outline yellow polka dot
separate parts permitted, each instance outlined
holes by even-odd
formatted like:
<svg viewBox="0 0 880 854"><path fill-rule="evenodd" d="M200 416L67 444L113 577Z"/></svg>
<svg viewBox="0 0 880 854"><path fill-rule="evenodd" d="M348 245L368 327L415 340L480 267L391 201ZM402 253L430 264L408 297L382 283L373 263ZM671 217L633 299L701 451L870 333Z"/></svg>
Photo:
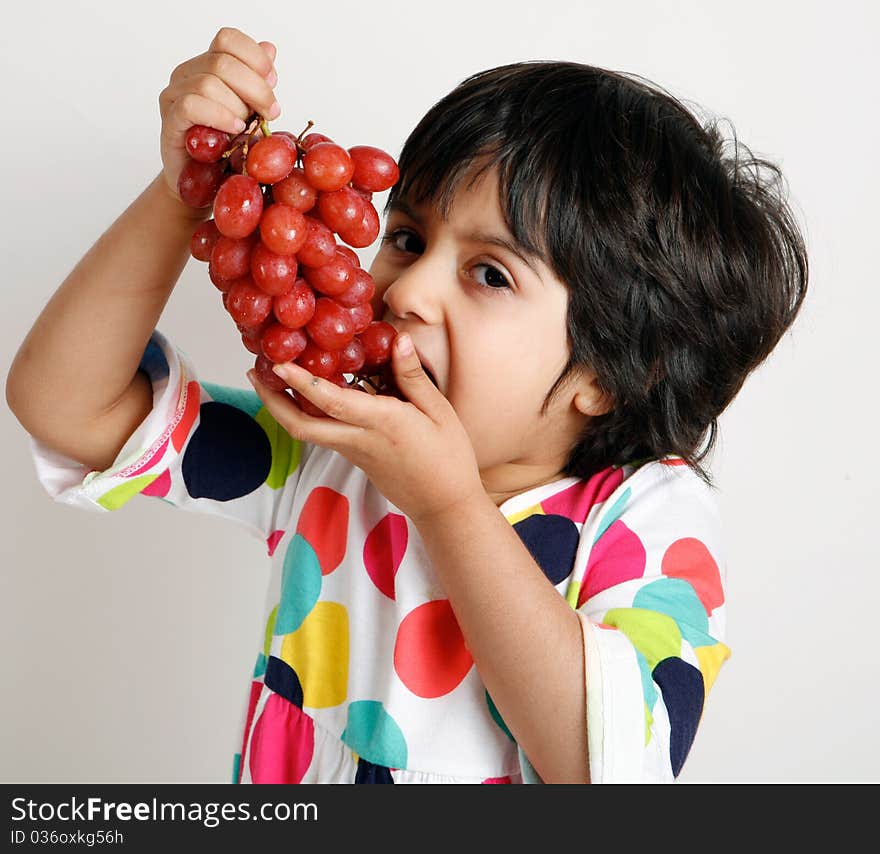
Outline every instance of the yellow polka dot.
<svg viewBox="0 0 880 854"><path fill-rule="evenodd" d="M723 662L731 656L731 649L721 642L710 646L695 647L695 652L697 656L704 681L705 694L708 695Z"/></svg>
<svg viewBox="0 0 880 854"><path fill-rule="evenodd" d="M280 657L296 671L303 690L303 705L307 707L322 708L339 705L346 700L349 662L349 630L347 612L343 605L333 602L318 602L297 630L284 636Z"/></svg>
<svg viewBox="0 0 880 854"><path fill-rule="evenodd" d="M513 525L524 519L537 514L546 515L540 504L536 504L522 510L506 516L509 523Z"/></svg>

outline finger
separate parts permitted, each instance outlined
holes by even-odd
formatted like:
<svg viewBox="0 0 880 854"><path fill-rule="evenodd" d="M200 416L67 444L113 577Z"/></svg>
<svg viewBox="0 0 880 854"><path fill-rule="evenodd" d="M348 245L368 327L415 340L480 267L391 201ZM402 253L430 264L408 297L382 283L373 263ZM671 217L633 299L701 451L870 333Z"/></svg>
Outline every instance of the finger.
<svg viewBox="0 0 880 854"><path fill-rule="evenodd" d="M247 376L266 408L280 426L284 428L294 439L340 450L357 447L357 441L362 435L362 429L324 416L316 417L305 413L286 390L277 391L261 383L254 370L247 371Z"/></svg>
<svg viewBox="0 0 880 854"><path fill-rule="evenodd" d="M187 77L177 81L190 91L227 98L231 96L235 99L236 111L245 118L255 110L265 117L274 119L280 114L280 110L273 113L272 107L276 102L273 86L268 78L262 76L235 56L219 53L208 53L190 68Z"/></svg>
<svg viewBox="0 0 880 854"><path fill-rule="evenodd" d="M342 388L332 381L315 376L304 368L292 362L287 362L273 366L273 370L298 394L303 396L333 420L363 428L374 428L377 423L376 403L361 391L351 388Z"/></svg>
<svg viewBox="0 0 880 854"><path fill-rule="evenodd" d="M422 366L409 335L404 332L396 337L392 351L392 368L398 388L408 400L434 420L437 421L448 408L448 402L435 385L429 379Z"/></svg>
<svg viewBox="0 0 880 854"><path fill-rule="evenodd" d="M237 58L243 63L248 66L260 77L267 77L274 68L274 54L270 57L264 47L252 38L236 28L230 27L223 27L216 34L209 48L209 52L227 54Z"/></svg>
<svg viewBox="0 0 880 854"><path fill-rule="evenodd" d="M248 114L241 116L245 109L239 107L231 108L228 104L220 100L191 92L187 92L168 104L164 130L169 134L169 139L173 140L176 136L185 134L192 125L200 124L235 135L243 130ZM235 103L241 103L236 97Z"/></svg>

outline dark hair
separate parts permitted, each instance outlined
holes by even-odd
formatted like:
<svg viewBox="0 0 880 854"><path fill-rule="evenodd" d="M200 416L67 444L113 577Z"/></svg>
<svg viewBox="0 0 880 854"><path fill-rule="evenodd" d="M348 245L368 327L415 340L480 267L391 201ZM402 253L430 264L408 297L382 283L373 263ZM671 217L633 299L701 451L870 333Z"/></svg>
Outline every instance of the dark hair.
<svg viewBox="0 0 880 854"><path fill-rule="evenodd" d="M592 370L613 408L590 419L569 456L564 473L585 478L605 467L671 455L679 456L711 487L711 478L700 464L716 444L717 420L749 375L770 353L797 315L807 291L808 263L804 243L781 188L784 179L777 165L756 157L735 139L728 154L716 119L704 125L675 97L641 77L572 62L536 61L506 65L471 75L431 108L408 137L399 156L400 178L388 195L385 213L400 199L437 204L444 219L461 178L473 166L474 180L491 167L498 167L502 209L510 233L525 250L541 258L570 291L567 324L571 359L544 400L544 408L578 365Z"/></svg>

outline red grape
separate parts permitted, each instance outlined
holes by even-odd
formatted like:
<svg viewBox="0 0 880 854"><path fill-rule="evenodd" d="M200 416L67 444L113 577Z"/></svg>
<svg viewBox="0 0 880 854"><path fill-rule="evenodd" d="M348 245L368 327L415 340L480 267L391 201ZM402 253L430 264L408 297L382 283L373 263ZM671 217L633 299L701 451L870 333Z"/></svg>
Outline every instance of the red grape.
<svg viewBox="0 0 880 854"><path fill-rule="evenodd" d="M354 269L350 286L344 291L336 295L335 299L342 306L349 308L365 303L369 304L375 292L375 285L371 275L366 271L358 267Z"/></svg>
<svg viewBox="0 0 880 854"><path fill-rule="evenodd" d="M347 243L354 247L363 248L373 243L378 236L381 227L378 214L371 202L363 201L362 206L363 214L360 221L343 227L337 230L341 238Z"/></svg>
<svg viewBox="0 0 880 854"><path fill-rule="evenodd" d="M334 300L326 297L317 299L314 314L306 327L309 336L318 346L327 350L338 350L345 346L354 336L354 323L347 311Z"/></svg>
<svg viewBox="0 0 880 854"><path fill-rule="evenodd" d="M367 329L373 319L373 312L369 302L351 307L347 308L347 310L353 319L355 332L356 335Z"/></svg>
<svg viewBox="0 0 880 854"><path fill-rule="evenodd" d="M258 141L254 146L250 148L246 158L246 171L249 176L264 184L274 184L285 178L294 167L296 160L296 152L284 138L275 133Z"/></svg>
<svg viewBox="0 0 880 854"><path fill-rule="evenodd" d="M254 234L244 238L234 238L221 235L218 239L211 253L210 263L213 267L216 275L222 279L234 279L249 273L253 248L256 242Z"/></svg>
<svg viewBox="0 0 880 854"><path fill-rule="evenodd" d="M211 204L218 191L223 180L225 164L221 162L211 163L202 163L191 158L182 167L178 180L178 192L182 201L187 205L194 208L201 208Z"/></svg>
<svg viewBox="0 0 880 854"><path fill-rule="evenodd" d="M300 144L303 149L307 151L313 146L321 142L333 142L333 140L324 134L313 132L304 137Z"/></svg>
<svg viewBox="0 0 880 854"><path fill-rule="evenodd" d="M185 139L185 145L187 152L192 159L202 163L213 163L219 161L229 145L229 135L225 132L203 125L192 125L187 132Z"/></svg>
<svg viewBox="0 0 880 854"><path fill-rule="evenodd" d="M213 213L218 230L225 236L236 238L242 238L251 234L260 222L263 211L263 197L259 182L251 176L233 174L226 178L216 195Z"/></svg>
<svg viewBox="0 0 880 854"><path fill-rule="evenodd" d="M299 167L295 167L283 180L273 184L272 191L274 201L286 204L299 210L304 213L310 210L314 207L317 197L317 190L308 183L303 170Z"/></svg>
<svg viewBox="0 0 880 854"><path fill-rule="evenodd" d="M351 285L354 279L354 267L345 256L337 253L332 261L320 267L302 267L302 275L311 286L325 295L334 296L346 291Z"/></svg>
<svg viewBox="0 0 880 854"><path fill-rule="evenodd" d="M336 252L345 255L357 269L360 267L360 260L356 252L348 246L342 245L338 245L336 248Z"/></svg>
<svg viewBox="0 0 880 854"><path fill-rule="evenodd" d="M307 232L305 240L297 254L302 266L319 267L335 259L337 246L333 233L328 226L318 219L308 215L304 217L307 228Z"/></svg>
<svg viewBox="0 0 880 854"><path fill-rule="evenodd" d="M211 253L215 244L220 236L220 232L212 218L202 223L196 228L191 237L190 248L191 256L201 261L206 262L210 261Z"/></svg>
<svg viewBox="0 0 880 854"><path fill-rule="evenodd" d="M352 185L360 189L377 192L389 189L399 179L399 169L394 159L387 152L372 146L361 145L348 148L348 153L353 161L354 171L351 179Z"/></svg>
<svg viewBox="0 0 880 854"><path fill-rule="evenodd" d="M316 300L315 293L305 280L300 278L287 293L275 297L273 301L273 313L277 320L282 324L290 328L295 329L305 326L311 319L315 312Z"/></svg>
<svg viewBox="0 0 880 854"><path fill-rule="evenodd" d="M368 327L358 336L364 348L365 354L365 368L371 368L379 367L390 360L391 347L396 334L395 328L385 321L372 321Z"/></svg>
<svg viewBox="0 0 880 854"><path fill-rule="evenodd" d="M338 351L333 350L329 351L321 348L314 342L309 340L301 355L296 359L296 363L310 371L314 375L326 378L334 375L338 370L339 356Z"/></svg>
<svg viewBox="0 0 880 854"><path fill-rule="evenodd" d="M250 271L256 285L269 294L273 296L285 293L292 288L297 277L298 263L296 255L280 255L270 250L261 240L255 245L251 257Z"/></svg>
<svg viewBox="0 0 880 854"><path fill-rule="evenodd" d="M286 382L272 370L273 364L265 355L261 354L256 356L254 364L254 369L260 382L264 385L276 391L283 391L290 387Z"/></svg>
<svg viewBox="0 0 880 854"><path fill-rule="evenodd" d="M357 374L363 366L365 358L363 345L358 338L352 336L351 340L339 349L339 370L343 373Z"/></svg>
<svg viewBox="0 0 880 854"><path fill-rule="evenodd" d="M255 285L251 276L245 275L237 279L229 288L226 306L229 313L236 322L246 326L256 326L266 319L272 310L272 297L261 290Z"/></svg>
<svg viewBox="0 0 880 854"><path fill-rule="evenodd" d="M266 357L276 364L295 360L304 349L308 341L306 333L300 329L292 329L279 323L275 322L269 324L262 334L261 341L262 351Z"/></svg>
<svg viewBox="0 0 880 854"><path fill-rule="evenodd" d="M303 158L303 166L306 177L310 184L320 191L335 191L345 186L351 179L354 172L354 164L351 157L343 147L331 142L320 142L309 147Z"/></svg>
<svg viewBox="0 0 880 854"><path fill-rule="evenodd" d="M331 192L319 192L316 207L323 222L334 231L338 233L361 222L363 218L364 201L351 187L343 187Z"/></svg>
<svg viewBox="0 0 880 854"><path fill-rule="evenodd" d="M299 251L306 239L308 233L304 215L298 210L288 205L275 202L265 209L259 224L260 235L264 244L273 252L283 255L292 255Z"/></svg>

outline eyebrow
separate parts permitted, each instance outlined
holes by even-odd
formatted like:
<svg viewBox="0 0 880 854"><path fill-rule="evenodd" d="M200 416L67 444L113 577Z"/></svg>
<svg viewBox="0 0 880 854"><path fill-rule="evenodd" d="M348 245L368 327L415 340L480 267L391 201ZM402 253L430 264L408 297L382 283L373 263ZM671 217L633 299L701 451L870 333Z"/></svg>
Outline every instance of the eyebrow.
<svg viewBox="0 0 880 854"><path fill-rule="evenodd" d="M474 232L466 236L467 241L495 245L508 251L521 260L535 275L538 279L542 281L534 262L535 256L525 250L515 241L487 232ZM401 199L396 201L389 206L389 212L400 211L419 224L423 226L423 220L407 202Z"/></svg>

